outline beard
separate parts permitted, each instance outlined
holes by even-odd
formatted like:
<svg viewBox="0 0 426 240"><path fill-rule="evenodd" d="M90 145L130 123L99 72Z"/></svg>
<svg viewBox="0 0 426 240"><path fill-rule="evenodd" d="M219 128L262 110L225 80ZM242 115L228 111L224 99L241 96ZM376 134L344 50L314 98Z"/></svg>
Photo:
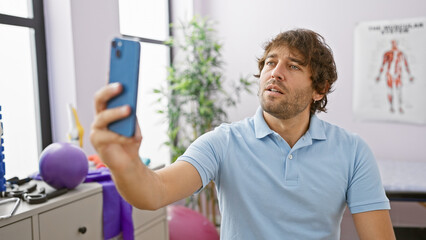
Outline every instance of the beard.
<svg viewBox="0 0 426 240"><path fill-rule="evenodd" d="M275 81L274 84L280 87L284 91L283 95L278 97L265 95L266 91L259 88L258 94L261 106L264 111L277 118L285 120L295 117L309 107L312 101L312 88L297 89L293 91L290 91L279 83ZM268 84L264 85L267 86Z"/></svg>

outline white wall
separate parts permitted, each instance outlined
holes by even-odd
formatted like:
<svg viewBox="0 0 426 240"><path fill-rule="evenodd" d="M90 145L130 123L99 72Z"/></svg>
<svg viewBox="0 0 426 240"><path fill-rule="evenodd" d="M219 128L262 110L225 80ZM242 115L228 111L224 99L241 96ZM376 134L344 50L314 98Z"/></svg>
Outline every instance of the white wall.
<svg viewBox="0 0 426 240"><path fill-rule="evenodd" d="M223 58L227 64L226 75L227 79L235 79L242 74L252 74L257 72L256 57L260 56L262 52L261 45L279 32L295 28L309 28L322 34L334 52L339 76L335 88L335 92L330 95L327 114L320 114L320 118L327 120L359 134L363 137L370 146L378 159L407 160L426 160L426 148L420 146L426 146L426 126L395 123L373 122L355 122L352 110L353 61L353 36L355 24L360 21L370 21L422 17L426 16L426 2L417 0L398 1L394 0L381 0L369 1L365 0L353 1L327 0L308 0L302 1L278 0L247 1L243 0L195 0L195 13L210 17L218 23L217 27L218 33L224 44ZM257 96L245 96L237 110L229 111L230 120L237 120L253 115L258 105Z"/></svg>
<svg viewBox="0 0 426 240"><path fill-rule="evenodd" d="M118 0L65 0L61 1L53 0L44 0L49 80L53 141L58 142L68 141L67 136L69 129L68 111L67 106L71 104L76 107L80 121L85 131L83 143L86 154L92 154L96 153L89 140L90 128L94 115L93 99L95 92L107 83L109 67L109 45L112 38L120 35L119 22ZM192 0L172 0L173 11L172 15L177 19L187 19L192 17Z"/></svg>
<svg viewBox="0 0 426 240"><path fill-rule="evenodd" d="M50 95L53 138L53 142L68 141L67 136L69 128L68 111L67 104L72 104L77 110L80 121L85 131L83 142L83 147L87 154L93 154L94 151L89 139L90 129L94 114L93 98L96 91L106 84L108 73L109 45L112 38L119 35L118 6L118 0L71 0L65 1L45 0L45 16Z"/></svg>
<svg viewBox="0 0 426 240"><path fill-rule="evenodd" d="M68 124L66 108L66 104L73 104L75 107L76 99L75 78L74 53L72 37L71 8L69 1L62 1L49 0L44 1L45 23L46 38L47 58L49 85L50 101L52 128L53 141L65 141L66 134L68 129Z"/></svg>
<svg viewBox="0 0 426 240"><path fill-rule="evenodd" d="M89 153L94 152L89 139L90 128L94 115L94 93L106 84L108 80L110 46L111 38L119 36L118 5L117 0L72 0L73 37L75 60L74 59L76 78L77 100L76 104L80 120L85 130L84 141L84 149Z"/></svg>

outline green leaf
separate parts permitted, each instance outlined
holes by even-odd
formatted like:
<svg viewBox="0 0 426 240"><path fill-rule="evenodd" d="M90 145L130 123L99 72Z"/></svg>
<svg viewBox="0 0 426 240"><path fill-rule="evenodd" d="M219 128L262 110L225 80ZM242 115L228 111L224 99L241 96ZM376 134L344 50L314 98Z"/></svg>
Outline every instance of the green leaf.
<svg viewBox="0 0 426 240"><path fill-rule="evenodd" d="M175 38L171 37L165 41L164 42L165 45L172 46L174 45L174 39Z"/></svg>

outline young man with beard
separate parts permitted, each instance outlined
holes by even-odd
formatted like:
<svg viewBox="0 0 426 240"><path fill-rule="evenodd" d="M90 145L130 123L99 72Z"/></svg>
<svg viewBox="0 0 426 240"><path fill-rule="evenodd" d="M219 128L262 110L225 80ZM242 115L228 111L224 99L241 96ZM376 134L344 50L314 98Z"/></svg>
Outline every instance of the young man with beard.
<svg viewBox="0 0 426 240"><path fill-rule="evenodd" d="M297 29L279 34L266 45L264 55L258 60L259 74L259 96L260 106L253 117L230 124L224 124L198 138L175 163L154 173L139 161L138 150L142 139L139 128L133 138L122 137L106 129L109 123L127 116L130 111L128 106L107 110L105 105L109 99L121 92L121 85L109 85L100 90L95 97L95 103L97 115L92 127L91 140L102 159L110 169L119 192L131 204L142 209L157 209L186 197L200 190L212 180L216 183L221 214L221 239L340 239L340 224L346 204L351 211L360 239L395 239L388 211L390 207L382 186L378 169L373 154L363 140L358 136L317 118L315 112L325 111L328 94L338 76L331 50L320 35L310 30Z"/></svg>

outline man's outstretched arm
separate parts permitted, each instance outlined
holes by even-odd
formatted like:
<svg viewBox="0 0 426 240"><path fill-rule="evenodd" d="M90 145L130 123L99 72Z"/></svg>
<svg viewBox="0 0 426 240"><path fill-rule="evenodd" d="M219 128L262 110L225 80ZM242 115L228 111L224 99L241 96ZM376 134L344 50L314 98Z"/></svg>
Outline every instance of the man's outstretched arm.
<svg viewBox="0 0 426 240"><path fill-rule="evenodd" d="M124 106L111 109L106 108L108 100L117 95L122 91L122 86L118 84L111 84L106 86L97 92L95 98L95 106L96 114L95 119L92 125L90 138L93 145L103 162L107 165L111 172L112 177L119 192L129 203L138 208L145 209L157 209L164 206L191 195L202 186L202 181L196 169L190 164L186 162L177 162L163 169L154 172L144 165L139 157L139 149L142 139L139 126L137 124L135 135L129 138L116 134L108 129L108 125L112 122L130 115L130 106Z"/></svg>

